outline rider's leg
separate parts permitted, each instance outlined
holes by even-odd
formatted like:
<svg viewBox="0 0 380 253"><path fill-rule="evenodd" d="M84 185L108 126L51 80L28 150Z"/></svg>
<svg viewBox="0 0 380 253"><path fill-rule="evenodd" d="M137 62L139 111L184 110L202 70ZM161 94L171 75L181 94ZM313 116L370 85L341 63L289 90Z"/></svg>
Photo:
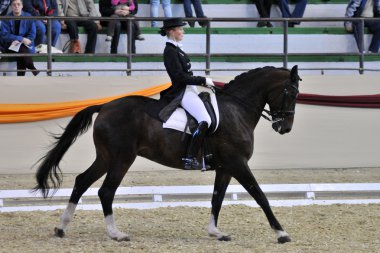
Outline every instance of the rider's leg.
<svg viewBox="0 0 380 253"><path fill-rule="evenodd" d="M198 122L198 126L196 130L193 134L189 144L185 160L185 169L200 169L200 165L196 158L200 148L201 148L204 138L209 126L211 125L211 119L203 103L199 97L197 93L196 88L188 85L185 92L181 102L181 106L195 118Z"/></svg>

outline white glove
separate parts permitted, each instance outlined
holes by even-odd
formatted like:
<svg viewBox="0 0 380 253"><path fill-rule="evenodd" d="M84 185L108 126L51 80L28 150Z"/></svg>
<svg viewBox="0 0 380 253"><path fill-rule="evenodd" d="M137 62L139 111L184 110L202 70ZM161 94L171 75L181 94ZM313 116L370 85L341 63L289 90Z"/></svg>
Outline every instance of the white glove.
<svg viewBox="0 0 380 253"><path fill-rule="evenodd" d="M215 86L211 78L206 78L206 86Z"/></svg>

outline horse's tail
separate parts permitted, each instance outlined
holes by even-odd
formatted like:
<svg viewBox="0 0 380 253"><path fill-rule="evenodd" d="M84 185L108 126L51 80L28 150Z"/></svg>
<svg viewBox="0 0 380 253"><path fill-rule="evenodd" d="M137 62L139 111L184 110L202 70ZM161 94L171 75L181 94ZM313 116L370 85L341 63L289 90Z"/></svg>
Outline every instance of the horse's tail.
<svg viewBox="0 0 380 253"><path fill-rule="evenodd" d="M62 176L61 171L59 164L62 158L71 145L74 143L77 137L86 132L92 123L92 115L95 113L100 111L102 105L97 105L88 107L81 111L76 114L66 127L62 135L58 136L53 136L56 140L52 148L45 156L40 159L41 163L38 168L36 175L37 186L35 186L34 191L38 191L40 190L44 198L47 198L49 194L49 190L53 189L57 190L60 186L62 182ZM52 186L49 183L51 180Z"/></svg>

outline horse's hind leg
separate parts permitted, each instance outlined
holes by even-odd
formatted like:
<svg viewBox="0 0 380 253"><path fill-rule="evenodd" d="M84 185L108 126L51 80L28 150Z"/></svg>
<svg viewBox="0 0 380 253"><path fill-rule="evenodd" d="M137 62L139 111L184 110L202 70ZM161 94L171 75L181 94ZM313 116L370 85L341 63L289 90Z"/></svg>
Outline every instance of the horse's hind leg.
<svg viewBox="0 0 380 253"><path fill-rule="evenodd" d="M214 185L214 189L212 199L212 206L210 222L208 228L208 234L211 236L215 236L218 240L223 241L230 241L231 237L227 234L221 232L217 227L218 220L219 214L225 194L227 188L230 182L231 178L231 176L218 170L217 169Z"/></svg>
<svg viewBox="0 0 380 253"><path fill-rule="evenodd" d="M290 242L291 240L287 232L283 230L282 226L280 224L274 215L269 204L267 198L259 186L259 185L249 169L248 165L241 169L243 170L239 170L234 176L254 199L264 212L269 222L272 229L276 231L277 240L279 243L283 243Z"/></svg>
<svg viewBox="0 0 380 253"><path fill-rule="evenodd" d="M59 237L63 237L65 233L66 228L72 219L77 205L81 197L86 190L96 181L102 176L104 175L107 169L103 161L98 157L97 157L93 164L84 172L76 177L75 184L68 204L64 212L60 218L60 223L55 229L55 235Z"/></svg>
<svg viewBox="0 0 380 253"><path fill-rule="evenodd" d="M129 155L129 157L126 155L123 158L119 157L113 159L115 162L108 172L106 177L98 193L102 206L106 224L107 233L111 239L119 241L129 241L130 239L128 235L118 230L115 223L113 215L112 204L114 199L115 193L123 178L129 168L132 164L136 157L135 155ZM129 152L124 152L126 154Z"/></svg>

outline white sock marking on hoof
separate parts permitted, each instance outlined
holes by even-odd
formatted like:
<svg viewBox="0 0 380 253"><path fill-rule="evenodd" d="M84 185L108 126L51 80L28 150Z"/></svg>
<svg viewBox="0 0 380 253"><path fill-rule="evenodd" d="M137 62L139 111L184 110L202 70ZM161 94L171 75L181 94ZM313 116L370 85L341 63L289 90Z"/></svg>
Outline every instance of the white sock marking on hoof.
<svg viewBox="0 0 380 253"><path fill-rule="evenodd" d="M287 232L285 231L276 230L277 238L277 239L283 237L289 236Z"/></svg>
<svg viewBox="0 0 380 253"><path fill-rule="evenodd" d="M121 241L125 240L128 241L130 240L128 235L127 234L122 232L117 229L114 220L113 215L109 215L105 217L107 233L111 239L118 240L116 241Z"/></svg>
<svg viewBox="0 0 380 253"><path fill-rule="evenodd" d="M77 205L73 203L68 203L68 204L63 214L61 215L60 220L60 225L56 228L60 229L65 230L68 225L72 219L74 213Z"/></svg>
<svg viewBox="0 0 380 253"><path fill-rule="evenodd" d="M215 225L215 220L214 215L211 215L210 222L208 226L208 232L209 236L213 236L219 238L217 239L224 237L229 237L229 235L220 231Z"/></svg>

